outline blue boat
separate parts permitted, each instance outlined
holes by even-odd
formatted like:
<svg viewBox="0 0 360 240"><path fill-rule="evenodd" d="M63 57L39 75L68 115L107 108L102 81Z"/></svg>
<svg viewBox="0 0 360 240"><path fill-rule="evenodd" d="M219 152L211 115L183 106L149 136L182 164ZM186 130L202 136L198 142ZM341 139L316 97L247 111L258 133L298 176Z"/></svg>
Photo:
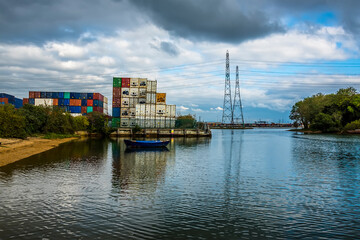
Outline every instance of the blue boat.
<svg viewBox="0 0 360 240"><path fill-rule="evenodd" d="M152 141L148 141L130 140L124 140L125 143L127 147L134 148L141 148L162 147L166 147L169 143L171 141L158 141L160 140Z"/></svg>

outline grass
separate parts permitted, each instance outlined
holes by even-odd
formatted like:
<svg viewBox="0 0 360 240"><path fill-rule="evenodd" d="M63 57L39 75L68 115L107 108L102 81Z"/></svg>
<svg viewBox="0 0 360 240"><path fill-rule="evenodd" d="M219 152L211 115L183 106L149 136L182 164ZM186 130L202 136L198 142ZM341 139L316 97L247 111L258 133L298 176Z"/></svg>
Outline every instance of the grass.
<svg viewBox="0 0 360 240"><path fill-rule="evenodd" d="M78 135L72 134L62 134L52 133L48 133L44 135L43 138L46 139L61 139L74 137L78 137Z"/></svg>

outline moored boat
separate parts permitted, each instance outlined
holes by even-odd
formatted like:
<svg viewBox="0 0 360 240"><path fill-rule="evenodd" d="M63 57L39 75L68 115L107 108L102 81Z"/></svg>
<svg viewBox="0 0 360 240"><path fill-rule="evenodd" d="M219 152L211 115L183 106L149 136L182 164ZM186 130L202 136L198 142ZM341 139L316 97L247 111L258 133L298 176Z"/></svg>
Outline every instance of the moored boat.
<svg viewBox="0 0 360 240"><path fill-rule="evenodd" d="M162 141L158 140L154 141L149 141L131 140L124 140L125 143L127 147L142 148L160 147L166 147L169 143L171 141Z"/></svg>

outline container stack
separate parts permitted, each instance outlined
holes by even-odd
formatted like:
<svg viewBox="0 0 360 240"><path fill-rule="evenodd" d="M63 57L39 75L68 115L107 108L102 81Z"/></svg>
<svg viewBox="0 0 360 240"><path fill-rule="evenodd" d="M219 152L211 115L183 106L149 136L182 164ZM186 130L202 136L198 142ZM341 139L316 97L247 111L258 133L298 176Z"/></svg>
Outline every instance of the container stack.
<svg viewBox="0 0 360 240"><path fill-rule="evenodd" d="M119 127L125 127L123 128L132 127L138 125L142 128L171 128L175 127L176 105L166 105L166 93L157 93L157 81L152 81L145 78L125 78L113 77L113 110L112 127L118 128Z"/></svg>
<svg viewBox="0 0 360 240"><path fill-rule="evenodd" d="M70 112L74 116L86 115L88 113L94 112L107 113L107 98L99 93L90 93L68 92L42 92L30 91L28 100L23 99L30 104L37 106L43 105L44 106L58 106L62 108L67 112Z"/></svg>
<svg viewBox="0 0 360 240"><path fill-rule="evenodd" d="M21 108L23 105L23 100L15 97L12 95L4 93L0 93L0 105L9 104L10 104L14 105L16 109Z"/></svg>

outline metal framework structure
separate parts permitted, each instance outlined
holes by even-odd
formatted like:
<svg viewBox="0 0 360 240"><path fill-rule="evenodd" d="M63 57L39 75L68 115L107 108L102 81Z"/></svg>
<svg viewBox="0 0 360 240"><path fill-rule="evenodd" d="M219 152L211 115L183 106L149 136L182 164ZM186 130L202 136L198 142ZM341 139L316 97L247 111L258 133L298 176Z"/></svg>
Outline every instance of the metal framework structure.
<svg viewBox="0 0 360 240"><path fill-rule="evenodd" d="M224 97L223 108L222 123L229 123L233 124L233 110L231 96L230 76L230 69L229 64L230 66L229 59L229 53L227 50L226 55L226 65L225 84Z"/></svg>
<svg viewBox="0 0 360 240"><path fill-rule="evenodd" d="M242 124L243 128L244 126L244 120L242 106L241 98L240 93L239 73L239 71L238 66L236 66L236 79L235 92L232 115L233 123L238 124Z"/></svg>

